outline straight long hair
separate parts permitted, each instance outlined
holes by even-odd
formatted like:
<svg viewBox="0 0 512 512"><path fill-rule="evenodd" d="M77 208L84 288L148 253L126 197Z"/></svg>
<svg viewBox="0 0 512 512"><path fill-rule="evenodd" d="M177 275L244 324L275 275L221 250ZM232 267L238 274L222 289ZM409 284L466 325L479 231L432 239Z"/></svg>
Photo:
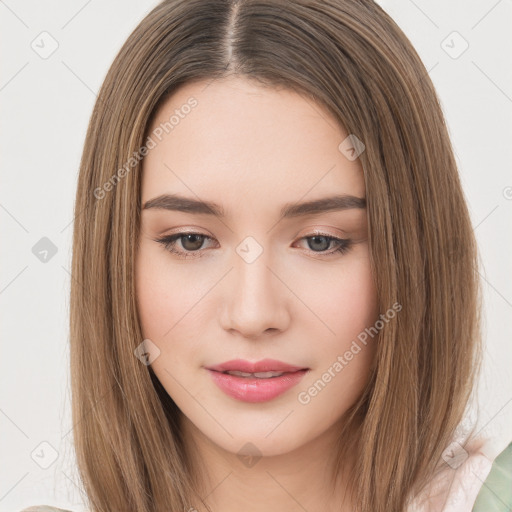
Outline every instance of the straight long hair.
<svg viewBox="0 0 512 512"><path fill-rule="evenodd" d="M80 166L75 206L70 307L70 345L73 430L78 469L91 512L151 512L188 510L201 500L180 430L179 411L149 367L142 364L133 353L143 339L138 313L134 276L140 224L142 160L137 157L147 141L148 129L160 105L184 83L237 76L257 81L262 86L288 88L325 107L348 133L356 135L366 147L359 157L364 172L369 230L370 258L381 312L397 302L403 306L398 316L379 331L373 368L367 386L348 412L336 447L340 469L349 435L357 454L351 485L359 512L400 512L443 464L441 454L450 442L470 400L481 359L480 306L477 247L441 107L428 73L408 39L393 21L373 0L166 0L157 5L134 30L117 55L103 82L89 124Z"/></svg>

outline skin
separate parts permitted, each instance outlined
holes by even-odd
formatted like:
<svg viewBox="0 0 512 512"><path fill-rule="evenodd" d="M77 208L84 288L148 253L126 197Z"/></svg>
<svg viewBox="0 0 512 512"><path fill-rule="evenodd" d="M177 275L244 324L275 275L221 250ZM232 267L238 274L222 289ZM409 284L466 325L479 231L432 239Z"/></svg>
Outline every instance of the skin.
<svg viewBox="0 0 512 512"><path fill-rule="evenodd" d="M140 243L136 265L137 300L144 335L161 350L151 367L182 413L181 423L189 454L202 481L202 495L213 511L339 511L345 482L343 473L336 488L330 488L333 448L344 412L355 402L367 381L375 348L371 341L307 404L299 403L298 394L312 386L346 352L358 335L378 319L377 294L370 266L366 209L355 208L287 219L278 218L283 204L322 198L336 193L365 197L363 173L359 159L351 161L337 147L348 135L323 107L289 89L266 88L246 78L231 78L185 84L160 108L150 130L155 129L193 96L199 103L144 158L141 197L143 203L162 194L171 193L221 204L229 216L222 220L209 215L154 209L142 209ZM252 361L270 358L310 369L298 385L266 403L246 403L227 396L214 384L206 367L237 358ZM155 239L180 231L193 231L207 236L202 246L178 239L174 249L189 253L199 246L202 257L179 258ZM333 237L354 241L345 254L335 252L336 242L307 245L317 228ZM249 265L237 252L237 246L249 235L264 249L260 256ZM249 441L261 456L251 468L237 456ZM344 460L344 471L350 471L351 459ZM347 500L341 510L352 509Z"/></svg>

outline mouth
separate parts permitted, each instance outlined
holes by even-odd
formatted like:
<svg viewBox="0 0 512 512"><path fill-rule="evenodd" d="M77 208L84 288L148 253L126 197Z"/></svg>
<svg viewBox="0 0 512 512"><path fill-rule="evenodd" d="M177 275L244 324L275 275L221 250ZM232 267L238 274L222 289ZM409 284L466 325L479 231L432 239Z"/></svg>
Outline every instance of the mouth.
<svg viewBox="0 0 512 512"><path fill-rule="evenodd" d="M255 363L239 360L229 361L222 364L206 368L215 384L228 396L237 400L252 403L269 401L279 396L299 383L310 369L292 365L278 361L268 359Z"/></svg>
<svg viewBox="0 0 512 512"><path fill-rule="evenodd" d="M219 372L237 372L240 374L251 374L253 375L266 373L270 372L275 373L289 373L301 370L308 369L303 367L289 364L278 360L270 359L266 359L256 362L251 362L246 360L236 359L237 360L232 360L213 366L206 367L207 369ZM263 378L267 378L265 375Z"/></svg>
<svg viewBox="0 0 512 512"><path fill-rule="evenodd" d="M219 372L226 374L240 377L245 378L253 378L264 379L280 377L286 373L295 373L293 372L277 372L273 371L263 372L248 373L240 371L235 370L233 371L229 371ZM299 371L301 370L296 370Z"/></svg>

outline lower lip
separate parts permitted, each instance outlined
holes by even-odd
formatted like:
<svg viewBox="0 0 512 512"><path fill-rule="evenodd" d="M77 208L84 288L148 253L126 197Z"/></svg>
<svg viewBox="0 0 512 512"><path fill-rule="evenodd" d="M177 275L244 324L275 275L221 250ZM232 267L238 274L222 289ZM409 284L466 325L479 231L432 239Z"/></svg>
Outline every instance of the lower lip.
<svg viewBox="0 0 512 512"><path fill-rule="evenodd" d="M263 379L257 378L248 378L235 376L212 370L208 370L212 376L213 380L221 390L229 396L238 400L252 403L269 401L275 398L294 386L299 383L308 370L300 370L295 372L285 373L279 377L267 378Z"/></svg>

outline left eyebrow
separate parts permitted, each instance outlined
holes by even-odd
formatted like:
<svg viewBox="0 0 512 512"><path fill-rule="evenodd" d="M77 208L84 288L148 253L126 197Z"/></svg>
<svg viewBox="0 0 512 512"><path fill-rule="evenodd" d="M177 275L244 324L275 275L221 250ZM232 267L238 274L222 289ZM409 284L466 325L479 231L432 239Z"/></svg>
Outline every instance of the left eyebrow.
<svg viewBox="0 0 512 512"><path fill-rule="evenodd" d="M340 211L350 209L366 209L366 199L350 195L337 195L300 203L287 203L281 209L280 213L282 218L289 218L317 214L330 211ZM225 218L226 214L222 206L210 201L204 201L173 194L164 194L149 200L144 204L143 209L160 209L172 211L179 211L187 213L198 214L212 215L219 218Z"/></svg>
<svg viewBox="0 0 512 512"><path fill-rule="evenodd" d="M286 204L281 210L281 217L288 218L316 214L331 211L340 211L350 209L366 209L366 199L350 195L337 195L307 202Z"/></svg>

